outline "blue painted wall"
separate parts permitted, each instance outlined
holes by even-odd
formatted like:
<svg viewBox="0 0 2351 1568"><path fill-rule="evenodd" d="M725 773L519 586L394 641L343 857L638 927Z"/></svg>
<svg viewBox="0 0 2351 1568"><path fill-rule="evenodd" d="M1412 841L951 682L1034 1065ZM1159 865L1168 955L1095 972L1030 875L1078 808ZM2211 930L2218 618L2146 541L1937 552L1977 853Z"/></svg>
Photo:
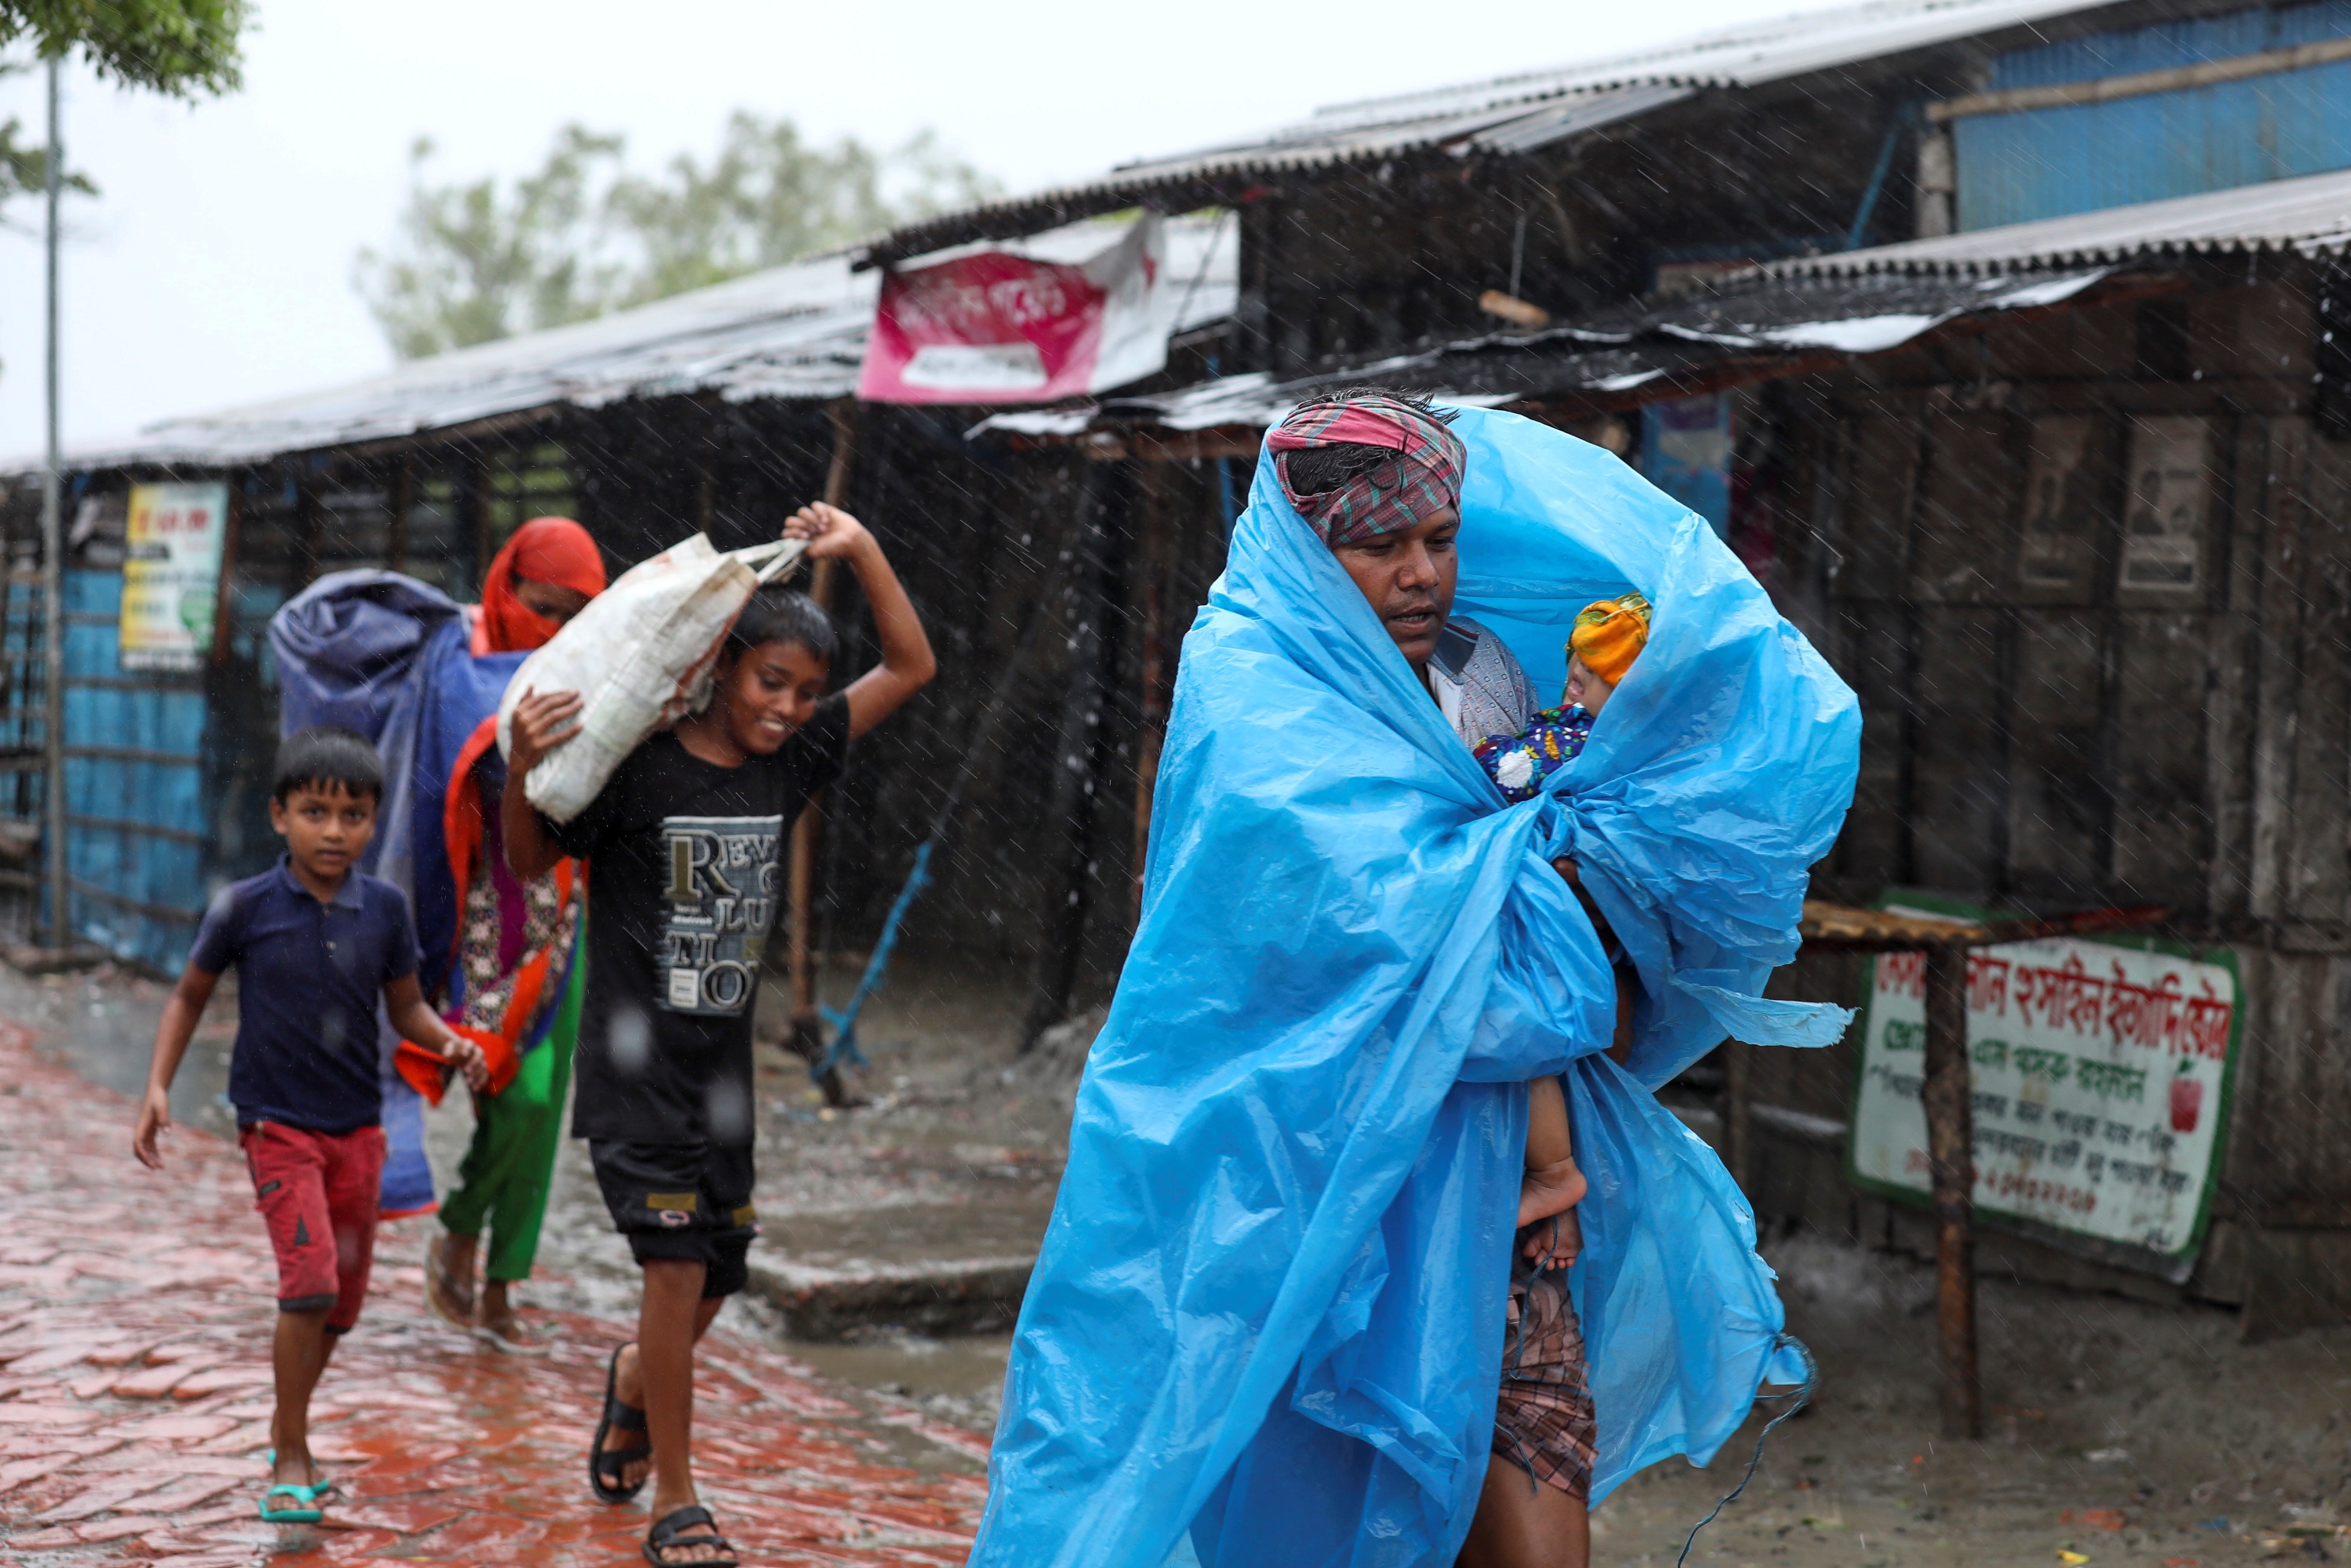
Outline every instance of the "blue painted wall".
<svg viewBox="0 0 2351 1568"><path fill-rule="evenodd" d="M2351 60L2301 70L2105 103L1966 117L1955 122L1959 227L1979 229L2351 167ZM1995 62L1990 85L1995 89L2080 81L2189 65L2351 35L2351 0L2323 0L2317 4L2243 12L2097 37L2011 54Z"/></svg>
<svg viewBox="0 0 2351 1568"><path fill-rule="evenodd" d="M207 901L207 843L214 836L204 762L209 713L201 677L126 673L120 668L117 623L122 579L119 570L73 570L65 576L65 763L68 872L76 885L69 911L77 932L113 952L176 972ZM152 759L86 755L91 749L158 754ZM136 824L169 830L170 836L101 824Z"/></svg>
<svg viewBox="0 0 2351 1568"><path fill-rule="evenodd" d="M1667 402L1647 404L1642 410L1641 474L1652 484L1708 521L1719 537L1728 537L1730 523L1733 436L1732 398L1729 392L1719 392Z"/></svg>

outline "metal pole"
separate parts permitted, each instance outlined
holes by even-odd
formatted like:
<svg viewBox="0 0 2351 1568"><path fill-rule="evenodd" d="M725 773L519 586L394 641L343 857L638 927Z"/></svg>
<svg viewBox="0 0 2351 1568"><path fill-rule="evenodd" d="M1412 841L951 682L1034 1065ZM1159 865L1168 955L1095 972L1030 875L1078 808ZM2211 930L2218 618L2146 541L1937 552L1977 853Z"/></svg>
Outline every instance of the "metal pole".
<svg viewBox="0 0 2351 1568"><path fill-rule="evenodd" d="M47 62L47 149L45 172L47 207L46 252L46 454L43 494L45 831L50 944L61 951L70 945L65 828L63 639L63 590L62 465L59 423L59 218L62 162L60 97L61 59L53 56Z"/></svg>
<svg viewBox="0 0 2351 1568"><path fill-rule="evenodd" d="M1938 1319L1941 1340L1942 1429L1946 1437L1974 1438L1981 1436L1972 1238L1971 1077L1968 1054L1966 1007L1967 947L1947 942L1925 948L1926 1082L1924 1095L1931 1176L1931 1208L1938 1230Z"/></svg>

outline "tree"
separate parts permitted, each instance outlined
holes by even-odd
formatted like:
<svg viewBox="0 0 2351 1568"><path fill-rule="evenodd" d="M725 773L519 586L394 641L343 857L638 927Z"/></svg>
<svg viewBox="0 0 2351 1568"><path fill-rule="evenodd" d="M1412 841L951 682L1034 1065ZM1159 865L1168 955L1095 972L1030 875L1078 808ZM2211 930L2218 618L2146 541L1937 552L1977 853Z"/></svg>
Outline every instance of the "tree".
<svg viewBox="0 0 2351 1568"><path fill-rule="evenodd" d="M595 135L574 124L560 131L545 167L503 196L491 178L466 184L428 186L422 176L435 150L429 139L419 139L411 150L412 192L400 223L404 246L390 257L364 248L357 260L358 284L399 357L411 359L507 336L520 324L538 329L585 319L605 308L617 283L617 268L600 257L598 166L618 161L622 144L620 137Z"/></svg>
<svg viewBox="0 0 2351 1568"><path fill-rule="evenodd" d="M411 193L394 252L360 251L354 281L403 360L580 319L717 282L842 245L893 224L995 194L996 183L949 153L929 131L886 153L852 138L811 146L791 121L739 111L729 118L718 153L706 166L684 153L651 176L625 171L623 138L571 125L559 131L542 169L503 190L496 180L434 185L425 177L434 147L421 140L413 152Z"/></svg>
<svg viewBox="0 0 2351 1568"><path fill-rule="evenodd" d="M0 0L0 49L30 39L42 59L78 52L99 75L123 86L141 88L188 99L233 92L242 87L240 38L251 16L246 0Z"/></svg>
<svg viewBox="0 0 2351 1568"><path fill-rule="evenodd" d="M187 99L232 92L242 86L240 38L251 16L246 0L0 0L0 50L13 50L29 41L35 57L44 59L79 53L102 78ZM43 189L47 172L46 146L26 144L21 120L13 117L0 123L0 207L16 195ZM68 173L65 183L85 194L95 193L95 187L81 175ZM29 68L23 59L0 60L0 76Z"/></svg>
<svg viewBox="0 0 2351 1568"><path fill-rule="evenodd" d="M25 134L19 119L12 117L0 123L0 211L16 195L40 192L46 189L47 146L21 140ZM64 173L62 183L68 188L82 194L96 194L96 187L86 176L69 170ZM6 76L27 68L0 63L0 76Z"/></svg>
<svg viewBox="0 0 2351 1568"><path fill-rule="evenodd" d="M995 183L947 153L931 131L920 133L893 153L881 155L852 137L826 148L810 147L789 118L765 122L747 111L731 115L720 152L706 172L687 153L673 160L663 179L624 178L611 192L611 206L621 225L643 246L643 267L628 287L627 302L633 303L697 287L847 244L899 222L993 195ZM909 189L894 202L883 190L893 172L903 172Z"/></svg>

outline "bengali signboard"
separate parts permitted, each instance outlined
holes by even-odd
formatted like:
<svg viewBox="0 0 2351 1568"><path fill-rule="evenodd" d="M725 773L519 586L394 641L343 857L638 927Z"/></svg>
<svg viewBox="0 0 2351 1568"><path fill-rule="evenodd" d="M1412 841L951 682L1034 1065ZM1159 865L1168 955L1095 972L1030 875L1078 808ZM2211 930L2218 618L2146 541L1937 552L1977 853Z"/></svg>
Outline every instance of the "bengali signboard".
<svg viewBox="0 0 2351 1568"><path fill-rule="evenodd" d="M2012 944L1970 953L1967 980L1977 1208L2039 1232L2089 1240L2172 1270L2189 1261L2200 1242L2215 1176L2242 1011L2235 957L2226 949L2200 952L2150 938L2070 938ZM1851 1174L1858 1185L1889 1197L1925 1199L1930 1189L1922 1092L1925 1074L1924 955L1881 955L1872 967L1851 1140ZM1980 911L1889 903L1903 914L1977 916Z"/></svg>
<svg viewBox="0 0 2351 1568"><path fill-rule="evenodd" d="M226 517L227 489L224 483L143 485L131 489L126 523L124 576L120 612L120 663L125 670L192 671L201 668L213 645Z"/></svg>

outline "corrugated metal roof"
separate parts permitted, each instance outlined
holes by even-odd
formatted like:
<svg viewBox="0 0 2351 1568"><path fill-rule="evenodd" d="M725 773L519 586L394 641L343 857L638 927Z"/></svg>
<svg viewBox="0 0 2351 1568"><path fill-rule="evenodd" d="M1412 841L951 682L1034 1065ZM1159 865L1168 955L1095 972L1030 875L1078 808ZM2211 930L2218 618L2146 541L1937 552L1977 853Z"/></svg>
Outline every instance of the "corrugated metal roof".
<svg viewBox="0 0 2351 1568"><path fill-rule="evenodd" d="M1719 29L1667 46L1475 82L1332 105L1301 121L1257 136L1116 167L1098 179L1042 190L902 225L871 242L872 254L887 255L940 235L1058 207L1078 211L1218 177L1334 164L1427 150L1473 152L1520 152L1661 108L1708 87L1750 88L2096 8L2109 0L1879 0Z"/></svg>
<svg viewBox="0 0 2351 1568"><path fill-rule="evenodd" d="M1099 183L1106 186L1156 185L1228 174L1327 165L1434 147L1456 152L1524 152L1687 99L1698 89L1680 83L1649 83L1551 97L1546 101L1508 100L1423 112L1406 106L1385 117L1338 110L1261 135L1176 156L1121 166Z"/></svg>
<svg viewBox="0 0 2351 1568"><path fill-rule="evenodd" d="M1855 251L1768 264L1762 273L1780 277L1850 276L1874 273L1970 274L2125 262L2177 254L2292 251L2308 255L2337 254L2351 246L2351 171L2340 171Z"/></svg>
<svg viewBox="0 0 2351 1568"><path fill-rule="evenodd" d="M556 405L598 408L629 398L716 393L729 401L836 398L854 392L878 288L879 273L852 271L848 256L833 255L774 268L589 321L522 335L406 363L383 375L312 392L156 423L130 442L73 449L68 461L82 469L144 463L214 465L402 437ZM1214 214L1167 220L1165 235L1171 331L1184 331L1231 315L1237 292L1238 225ZM1058 261L1081 260L1106 244L1104 225L1089 222L1031 237L1007 247Z"/></svg>
<svg viewBox="0 0 2351 1568"><path fill-rule="evenodd" d="M2094 287L2110 269L2090 268L1991 278L1875 274L1850 278L1782 278L1755 276L1724 290L1654 308L1626 307L1541 332L1483 336L1421 352L1343 366L1280 382L1261 372L1230 376L1164 393L1103 401L1092 407L1004 413L979 423L973 431L1070 437L1092 428L1138 424L1175 432L1267 424L1310 394L1353 383L1374 382L1420 392L1447 402L1488 405L1575 394L1630 392L1651 383L1685 384L1736 361L1751 362L1751 379L1763 379L1822 356L1888 352L1962 317L2058 305Z"/></svg>

